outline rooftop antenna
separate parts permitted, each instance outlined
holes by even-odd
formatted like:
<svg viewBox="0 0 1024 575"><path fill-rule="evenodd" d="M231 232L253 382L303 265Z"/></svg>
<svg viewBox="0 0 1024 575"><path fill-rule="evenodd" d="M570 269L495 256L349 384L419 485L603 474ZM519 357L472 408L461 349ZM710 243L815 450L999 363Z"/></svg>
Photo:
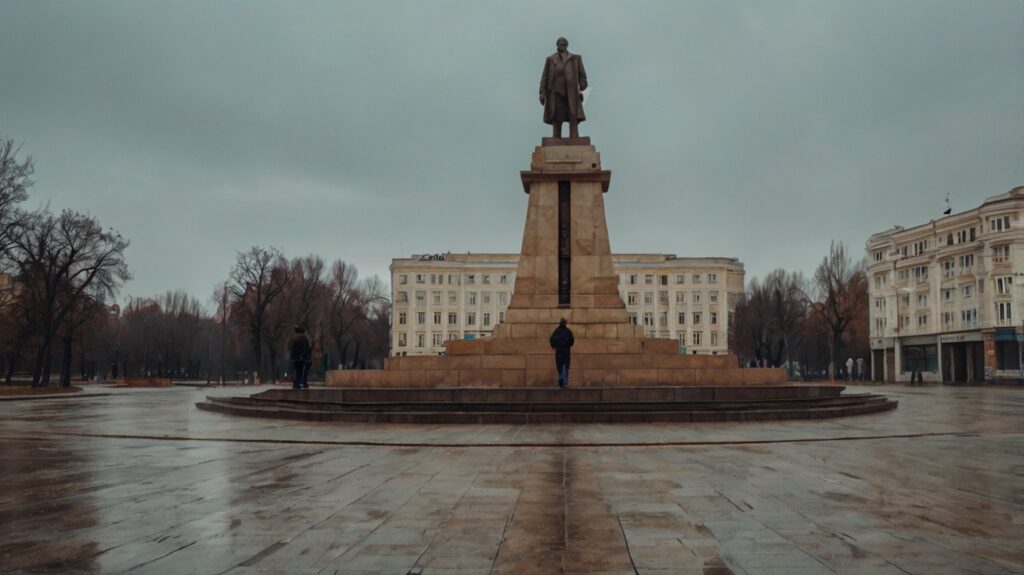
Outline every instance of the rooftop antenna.
<svg viewBox="0 0 1024 575"><path fill-rule="evenodd" d="M945 201L946 205L946 209L943 212L944 215L950 215L951 211L951 208L949 199L949 195L948 191L946 197Z"/></svg>

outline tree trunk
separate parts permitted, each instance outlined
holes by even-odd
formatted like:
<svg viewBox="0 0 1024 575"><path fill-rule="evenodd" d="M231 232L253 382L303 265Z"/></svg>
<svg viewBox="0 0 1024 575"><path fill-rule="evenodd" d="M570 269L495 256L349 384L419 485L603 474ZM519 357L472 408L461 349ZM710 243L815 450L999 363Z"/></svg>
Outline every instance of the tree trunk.
<svg viewBox="0 0 1024 575"><path fill-rule="evenodd" d="M71 364L73 356L72 352L73 340L73 334L69 333L63 337L63 350L60 376L59 383L59 387L70 387L71 377Z"/></svg>

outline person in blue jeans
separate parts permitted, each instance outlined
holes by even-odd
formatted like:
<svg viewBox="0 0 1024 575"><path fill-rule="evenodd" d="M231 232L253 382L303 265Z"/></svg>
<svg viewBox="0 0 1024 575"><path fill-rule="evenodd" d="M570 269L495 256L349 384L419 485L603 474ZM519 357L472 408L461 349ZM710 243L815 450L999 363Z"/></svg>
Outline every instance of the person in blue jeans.
<svg viewBox="0 0 1024 575"><path fill-rule="evenodd" d="M558 383L559 387L565 389L568 385L568 372L570 361L570 350L574 343L574 339L572 331L567 326L567 320L561 317L559 325L555 329L550 337L549 342L551 346L555 351L556 368L558 375Z"/></svg>

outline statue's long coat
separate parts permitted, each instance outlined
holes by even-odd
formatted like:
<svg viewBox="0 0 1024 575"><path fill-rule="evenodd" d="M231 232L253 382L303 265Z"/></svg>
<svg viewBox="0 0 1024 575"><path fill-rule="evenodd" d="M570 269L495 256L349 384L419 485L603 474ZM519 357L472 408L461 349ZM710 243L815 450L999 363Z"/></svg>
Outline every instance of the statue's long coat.
<svg viewBox="0 0 1024 575"><path fill-rule="evenodd" d="M587 120L583 109L581 92L587 88L587 79L581 56L567 52L569 59L562 70L565 75L567 87L567 101L570 113L574 114L579 122ZM547 57L540 82L540 93L545 96L544 122L552 125L555 112L555 103L550 90L555 83L558 66L554 59L560 58L559 52Z"/></svg>

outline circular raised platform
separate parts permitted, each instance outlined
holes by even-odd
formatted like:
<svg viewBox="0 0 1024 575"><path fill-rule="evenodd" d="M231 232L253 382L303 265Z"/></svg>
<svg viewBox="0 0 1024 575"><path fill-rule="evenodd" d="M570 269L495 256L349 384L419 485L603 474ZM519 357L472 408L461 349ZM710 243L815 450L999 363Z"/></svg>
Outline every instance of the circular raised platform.
<svg viewBox="0 0 1024 575"><path fill-rule="evenodd" d="M844 386L792 386L721 387L659 387L551 389L519 388L420 388L388 389L364 388L292 390L274 389L244 397L209 397L195 405L204 410L243 416L319 421L379 423L617 423L658 422L707 422L818 419L873 413L895 409L899 403L878 394L842 394Z"/></svg>

